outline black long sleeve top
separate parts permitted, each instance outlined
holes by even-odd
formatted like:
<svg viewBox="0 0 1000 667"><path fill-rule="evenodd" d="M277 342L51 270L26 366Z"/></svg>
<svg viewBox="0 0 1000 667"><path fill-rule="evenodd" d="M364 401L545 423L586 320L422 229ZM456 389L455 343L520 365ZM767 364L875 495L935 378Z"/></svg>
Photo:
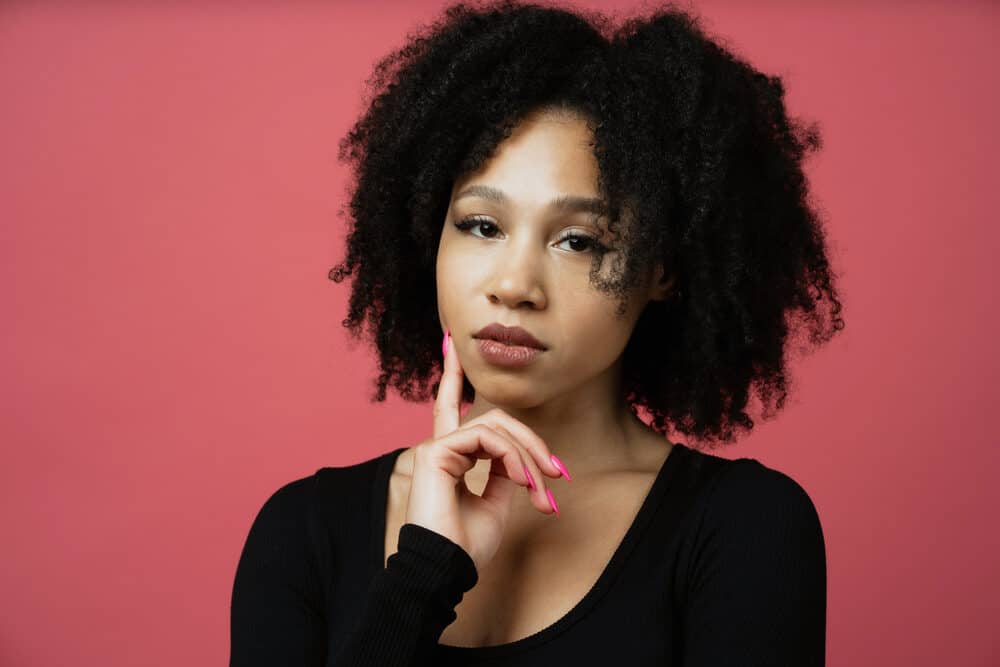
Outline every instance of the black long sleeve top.
<svg viewBox="0 0 1000 667"><path fill-rule="evenodd" d="M699 667L780 665L809 666L825 664L826 560L823 531L813 502L796 480L751 458L725 459L677 443L658 473L635 518L595 585L565 616L539 632L510 643L479 648L438 644L441 633L456 617L454 608L479 579L471 556L451 540L425 527L405 523L399 531L397 552L385 563L384 536L389 477L401 448L355 465L321 468L312 475L284 484L265 501L252 524L236 568L231 605L231 667L277 666L398 667L417 665L538 666L619 664Z"/></svg>

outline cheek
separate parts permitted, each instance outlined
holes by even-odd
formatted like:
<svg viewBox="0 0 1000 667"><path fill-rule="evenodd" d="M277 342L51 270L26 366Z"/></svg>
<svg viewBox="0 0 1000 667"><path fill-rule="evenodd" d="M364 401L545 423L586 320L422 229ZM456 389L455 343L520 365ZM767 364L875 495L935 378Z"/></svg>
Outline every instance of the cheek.
<svg viewBox="0 0 1000 667"><path fill-rule="evenodd" d="M481 266L456 253L440 252L436 262L435 275L439 316L445 321L449 318L454 319L461 316L461 311L472 303L474 286L479 283L479 277L476 272L481 270ZM461 322L455 321L454 325L459 326Z"/></svg>
<svg viewBox="0 0 1000 667"><path fill-rule="evenodd" d="M435 269L439 298L443 295L462 295L467 298L474 294L476 287L482 285L492 266L486 257L472 253L460 247L460 243L447 241L442 244L436 259L436 265Z"/></svg>
<svg viewBox="0 0 1000 667"><path fill-rule="evenodd" d="M564 349L586 367L603 367L612 363L625 348L630 332L627 320L618 319L615 314L615 305L600 297L595 297L592 291L586 297L581 293L576 293L573 298L566 300L568 307L564 315L560 317L561 322L559 338L563 341Z"/></svg>

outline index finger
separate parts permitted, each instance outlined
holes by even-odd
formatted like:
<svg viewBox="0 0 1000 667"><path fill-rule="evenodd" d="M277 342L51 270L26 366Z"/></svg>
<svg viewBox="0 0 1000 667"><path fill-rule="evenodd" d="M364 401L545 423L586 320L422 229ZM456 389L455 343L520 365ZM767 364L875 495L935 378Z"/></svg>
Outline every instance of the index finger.
<svg viewBox="0 0 1000 667"><path fill-rule="evenodd" d="M457 430L460 425L460 406L463 384L463 373L449 330L446 330L443 344L444 362L442 376L438 389L433 410L433 437L437 438Z"/></svg>

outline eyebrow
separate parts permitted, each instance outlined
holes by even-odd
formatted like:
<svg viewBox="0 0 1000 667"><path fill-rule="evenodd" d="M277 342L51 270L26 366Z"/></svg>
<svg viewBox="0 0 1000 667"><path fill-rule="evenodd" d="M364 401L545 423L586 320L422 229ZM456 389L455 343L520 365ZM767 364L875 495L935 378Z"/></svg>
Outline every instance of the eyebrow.
<svg viewBox="0 0 1000 667"><path fill-rule="evenodd" d="M568 212L586 212L601 215L607 214L607 205L602 199L595 197L588 197L573 195L562 195L550 201L548 206L556 210ZM481 197L502 204L506 203L508 199L504 192L496 188L485 185L472 185L463 190L455 196L454 202L464 197Z"/></svg>

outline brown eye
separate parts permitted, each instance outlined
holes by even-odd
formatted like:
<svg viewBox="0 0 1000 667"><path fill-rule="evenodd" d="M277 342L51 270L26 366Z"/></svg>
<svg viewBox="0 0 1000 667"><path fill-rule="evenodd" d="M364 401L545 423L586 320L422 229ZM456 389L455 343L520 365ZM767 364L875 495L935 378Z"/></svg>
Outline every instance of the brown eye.
<svg viewBox="0 0 1000 667"><path fill-rule="evenodd" d="M585 234L567 234L557 243L561 244L568 242L575 245L570 247L572 254L600 253L607 252L608 248L595 237ZM473 234L480 238L492 238L499 228L487 218L480 216L471 216L453 223L457 229L464 231L480 227L482 236Z"/></svg>
<svg viewBox="0 0 1000 667"><path fill-rule="evenodd" d="M495 232L497 229L496 225L486 218L476 216L472 216L453 223L457 229L465 231L477 227L484 227L491 229ZM486 238L493 238L490 236L486 236Z"/></svg>
<svg viewBox="0 0 1000 667"><path fill-rule="evenodd" d="M575 242L578 246L572 249L577 253L590 252L600 247L600 243L595 238L588 235L580 234L570 234L561 239L558 243Z"/></svg>

